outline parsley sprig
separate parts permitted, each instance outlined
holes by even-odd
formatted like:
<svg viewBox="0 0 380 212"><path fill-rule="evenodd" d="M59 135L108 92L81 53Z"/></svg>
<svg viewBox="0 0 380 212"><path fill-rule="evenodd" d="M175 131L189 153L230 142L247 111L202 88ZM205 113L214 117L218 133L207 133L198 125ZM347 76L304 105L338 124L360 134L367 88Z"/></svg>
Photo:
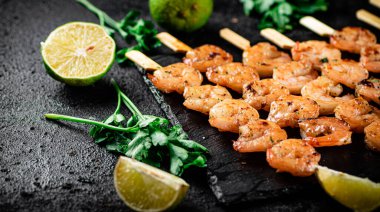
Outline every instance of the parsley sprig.
<svg viewBox="0 0 380 212"><path fill-rule="evenodd" d="M138 19L140 12L133 10L129 11L127 15L120 21L118 22L113 19L104 12L92 4L87 0L76 0L81 4L87 9L96 15L98 18L101 26L103 26L109 35L112 36L117 32L129 45L134 41L137 43L127 48L120 49L116 54L116 60L118 63L122 63L126 61L125 53L131 50L149 51L158 47L161 45L160 41L156 38L157 30L154 25L151 21L142 19Z"/></svg>
<svg viewBox="0 0 380 212"><path fill-rule="evenodd" d="M258 14L261 18L259 25L259 29L269 28L276 28L278 31L283 32L287 30L292 30L294 26L298 23L297 20L304 16L312 14L319 11L325 11L328 9L328 5L327 0L239 0L243 5L244 13L247 15Z"/></svg>
<svg viewBox="0 0 380 212"><path fill-rule="evenodd" d="M167 119L150 115L143 115L133 103L120 89L116 82L113 79L112 82L117 92L118 101L116 109L113 114L102 122L58 114L45 114L46 119L69 121L93 125L89 132L90 136L94 138L95 143L103 145L110 151L119 153L160 168L165 163L170 163L170 173L180 176L184 170L191 166L206 167L206 154L208 151L204 146L194 141L189 139L187 135L180 126L176 126L170 127L170 123ZM123 103L133 114L127 121L124 115L120 112Z"/></svg>

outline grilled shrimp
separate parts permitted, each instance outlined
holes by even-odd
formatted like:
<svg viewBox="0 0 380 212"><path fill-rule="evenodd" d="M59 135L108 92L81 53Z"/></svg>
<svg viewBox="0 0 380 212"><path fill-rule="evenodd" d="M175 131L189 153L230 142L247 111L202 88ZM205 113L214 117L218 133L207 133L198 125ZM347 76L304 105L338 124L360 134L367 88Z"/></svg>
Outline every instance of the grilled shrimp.
<svg viewBox="0 0 380 212"><path fill-rule="evenodd" d="M208 80L216 84L230 88L236 92L241 93L243 88L244 84L251 81L259 80L259 75L252 67L244 65L236 62L237 63L230 63L226 64L216 67L210 67L207 71L206 75Z"/></svg>
<svg viewBox="0 0 380 212"><path fill-rule="evenodd" d="M189 65L193 67L201 72L206 72L208 67L216 67L225 64L230 63L234 60L233 59L232 55L228 53L219 47L218 46L210 45L203 45L187 52L183 60L184 63Z"/></svg>
<svg viewBox="0 0 380 212"><path fill-rule="evenodd" d="M318 76L318 72L314 69L313 69L311 64L307 62L297 61L291 61L293 62L286 63L274 68L273 73L273 79L277 81L286 86L289 90L291 94L300 94L302 87L309 82L317 78Z"/></svg>
<svg viewBox="0 0 380 212"><path fill-rule="evenodd" d="M320 160L320 155L311 145L300 139L287 139L276 144L272 147L267 150L266 155L267 161L271 167L277 169L277 172L288 172L294 176L304 177L312 175L315 171L317 165Z"/></svg>
<svg viewBox="0 0 380 212"><path fill-rule="evenodd" d="M260 119L251 121L247 124L239 127L239 136L238 140L234 141L233 146L236 151L241 152L264 152L275 144L283 140L287 139L287 135L286 131L282 129L276 124L270 121Z"/></svg>
<svg viewBox="0 0 380 212"><path fill-rule="evenodd" d="M267 42L261 42L247 49L243 53L243 63L252 67L259 73L260 77L271 77L273 72L273 68L284 63L290 62L291 60L290 56L287 53L280 51L274 46Z"/></svg>
<svg viewBox="0 0 380 212"><path fill-rule="evenodd" d="M333 146L339 146L349 144L351 143L351 137L352 133L350 130L350 126L345 122L334 117L320 117L320 118L304 120L299 123L301 135L304 141L305 141L314 147Z"/></svg>
<svg viewBox="0 0 380 212"><path fill-rule="evenodd" d="M313 100L306 98L298 96L289 95L287 96L281 96L277 101L272 102L269 114L267 120L272 121L276 123L281 127L286 127L288 126L293 128L298 126L298 121L303 119L314 118L319 117L319 107L317 103Z"/></svg>
<svg viewBox="0 0 380 212"><path fill-rule="evenodd" d="M380 151L380 120L378 120L373 122L364 129L365 137L365 141L368 147L373 150L378 151Z"/></svg>
<svg viewBox="0 0 380 212"><path fill-rule="evenodd" d="M376 44L374 45L365 47L361 49L361 53L360 61L361 65L369 71L375 73L380 73L380 44Z"/></svg>
<svg viewBox="0 0 380 212"><path fill-rule="evenodd" d="M176 92L180 94L184 93L184 88L188 86L194 86L201 85L202 81L203 81L203 77L200 72L195 69L194 68L183 63L176 63L159 69L154 72L153 75L149 74L148 73L148 77L157 88L161 91L167 93Z"/></svg>
<svg viewBox="0 0 380 212"><path fill-rule="evenodd" d="M326 115L333 114L335 108L340 102L354 98L354 96L350 94L345 95L341 97L339 97L343 91L343 87L338 83L324 76L321 76L316 79L308 83L302 88L301 93L303 97L309 98L317 102L320 108L319 113L321 115Z"/></svg>
<svg viewBox="0 0 380 212"><path fill-rule="evenodd" d="M189 109L197 111L202 113L208 115L211 108L218 103L226 99L232 99L231 95L225 87L219 86L205 85L200 86L186 87L183 95L185 99L183 105Z"/></svg>
<svg viewBox="0 0 380 212"><path fill-rule="evenodd" d="M359 54L361 50L361 48L368 46L372 46L372 45L376 44L376 36L368 30L360 27L345 27L341 30L335 32L331 37L330 35L330 42L335 48L353 53Z"/></svg>
<svg viewBox="0 0 380 212"><path fill-rule="evenodd" d="M369 78L371 79L364 80L357 84L356 89L356 93L357 95L362 97L368 101L372 101L380 105L380 79L374 78Z"/></svg>
<svg viewBox="0 0 380 212"><path fill-rule="evenodd" d="M312 63L314 69L320 69L320 67L325 60L330 61L337 60L341 60L341 53L339 50L335 48L331 45L323 41L310 40L310 41L301 42L297 42L295 46L291 49L291 52L293 60L298 61L307 61Z"/></svg>
<svg viewBox="0 0 380 212"><path fill-rule="evenodd" d="M322 74L326 76L336 82L341 83L352 89L355 89L356 84L363 80L368 78L369 74L367 70L364 68L358 63L352 60L342 60L340 61L330 61L329 63L325 63L322 67Z"/></svg>
<svg viewBox="0 0 380 212"><path fill-rule="evenodd" d="M219 131L227 131L237 133L239 132L239 126L246 125L250 121L258 119L259 115L257 111L247 103L242 100L231 99L227 99L213 106L210 111L209 118L209 123L214 127L219 129Z"/></svg>
<svg viewBox="0 0 380 212"><path fill-rule="evenodd" d="M342 102L335 108L335 114L336 118L340 119L346 122L350 125L351 130L358 133L363 133L364 128L373 122L380 119L380 110L375 107L371 106L365 99L359 97L354 99Z"/></svg>
<svg viewBox="0 0 380 212"><path fill-rule="evenodd" d="M289 95L289 90L285 86L278 82L272 79L262 79L264 80L253 81L244 85L243 88L243 99L253 107L258 110L262 109L269 112L271 103L276 100L283 95Z"/></svg>

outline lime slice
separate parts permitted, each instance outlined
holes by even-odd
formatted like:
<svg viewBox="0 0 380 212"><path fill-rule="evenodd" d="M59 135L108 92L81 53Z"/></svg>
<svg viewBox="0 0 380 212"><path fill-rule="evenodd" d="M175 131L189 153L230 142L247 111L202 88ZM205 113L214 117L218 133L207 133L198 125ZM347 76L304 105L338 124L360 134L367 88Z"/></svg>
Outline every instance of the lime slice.
<svg viewBox="0 0 380 212"><path fill-rule="evenodd" d="M47 73L57 80L73 86L84 86L92 84L104 76L111 67L114 61L116 45L114 41L106 32L103 27L92 23L76 22L68 23L57 28L52 32L50 34L45 42L41 43L41 51L44 63Z"/></svg>
<svg viewBox="0 0 380 212"><path fill-rule="evenodd" d="M133 159L121 156L116 165L114 172L114 181L115 187L119 196L124 202L127 205L134 210L139 211L161 211L171 209L178 205L185 196L189 187L189 186L185 181L180 178L161 170Z"/></svg>
<svg viewBox="0 0 380 212"><path fill-rule="evenodd" d="M327 193L342 204L356 211L371 211L380 206L380 183L375 183L366 178L362 178L354 176L341 172L330 169L326 167L318 166L316 174L318 179L320 183Z"/></svg>

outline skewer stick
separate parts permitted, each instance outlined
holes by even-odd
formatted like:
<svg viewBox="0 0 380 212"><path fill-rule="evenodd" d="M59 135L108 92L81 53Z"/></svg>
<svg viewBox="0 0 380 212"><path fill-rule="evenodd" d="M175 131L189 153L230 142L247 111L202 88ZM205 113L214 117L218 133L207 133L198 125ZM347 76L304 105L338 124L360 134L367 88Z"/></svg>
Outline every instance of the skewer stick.
<svg viewBox="0 0 380 212"><path fill-rule="evenodd" d="M380 29L380 18L377 16L363 9L361 9L356 12L356 17L360 20L372 26L378 28L376 29Z"/></svg>
<svg viewBox="0 0 380 212"><path fill-rule="evenodd" d="M166 46L176 52L182 53L186 53L188 51L193 49L187 45L176 38L170 34L166 32L162 32L156 35L156 37Z"/></svg>
<svg viewBox="0 0 380 212"><path fill-rule="evenodd" d="M380 0L371 0L369 1L370 3L371 4L379 8L380 8Z"/></svg>
<svg viewBox="0 0 380 212"><path fill-rule="evenodd" d="M141 52L136 50L133 50L126 53L125 56L139 66L140 66L147 71L153 71L161 68L161 66L151 59Z"/></svg>
<svg viewBox="0 0 380 212"><path fill-rule="evenodd" d="M311 16L306 16L300 19L300 24L304 26L310 30L321 36L331 36L335 31L334 29L320 21L315 18Z"/></svg>
<svg viewBox="0 0 380 212"><path fill-rule="evenodd" d="M295 42L286 36L276 30L272 28L267 28L260 31L260 33L261 35L281 48L285 49L289 49L295 46Z"/></svg>
<svg viewBox="0 0 380 212"><path fill-rule="evenodd" d="M234 45L242 50L245 50L249 48L250 46L250 41L241 36L228 28L224 28L220 30L220 36L224 39L230 43Z"/></svg>

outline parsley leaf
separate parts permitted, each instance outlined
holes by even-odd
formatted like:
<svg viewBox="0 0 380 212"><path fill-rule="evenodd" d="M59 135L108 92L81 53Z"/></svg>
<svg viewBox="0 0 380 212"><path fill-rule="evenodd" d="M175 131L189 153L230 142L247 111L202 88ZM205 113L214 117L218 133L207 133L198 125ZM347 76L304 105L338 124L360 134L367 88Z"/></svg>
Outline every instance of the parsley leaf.
<svg viewBox="0 0 380 212"><path fill-rule="evenodd" d="M179 176L188 168L192 166L202 167L206 167L206 154L208 151L204 146L194 141L189 139L187 135L180 126L175 126L171 127L167 119L150 115L143 115L127 96L121 90L114 80L111 80L117 92L118 100L117 107L113 114L102 122L57 114L45 114L45 118L56 120L62 120L83 123L93 125L88 134L94 138L95 143L105 146L108 151L119 153L157 167L161 167L167 161L171 164L169 169L171 173ZM120 111L122 103L134 114L127 120L124 115L122 115Z"/></svg>
<svg viewBox="0 0 380 212"><path fill-rule="evenodd" d="M326 11L328 8L328 4L326 0L239 0L243 5L243 10L246 15L258 15L261 19L259 23L259 29L268 28L276 28L278 31L283 32L287 30L292 30L294 26L298 23L298 19L306 15L309 15L319 11Z"/></svg>

